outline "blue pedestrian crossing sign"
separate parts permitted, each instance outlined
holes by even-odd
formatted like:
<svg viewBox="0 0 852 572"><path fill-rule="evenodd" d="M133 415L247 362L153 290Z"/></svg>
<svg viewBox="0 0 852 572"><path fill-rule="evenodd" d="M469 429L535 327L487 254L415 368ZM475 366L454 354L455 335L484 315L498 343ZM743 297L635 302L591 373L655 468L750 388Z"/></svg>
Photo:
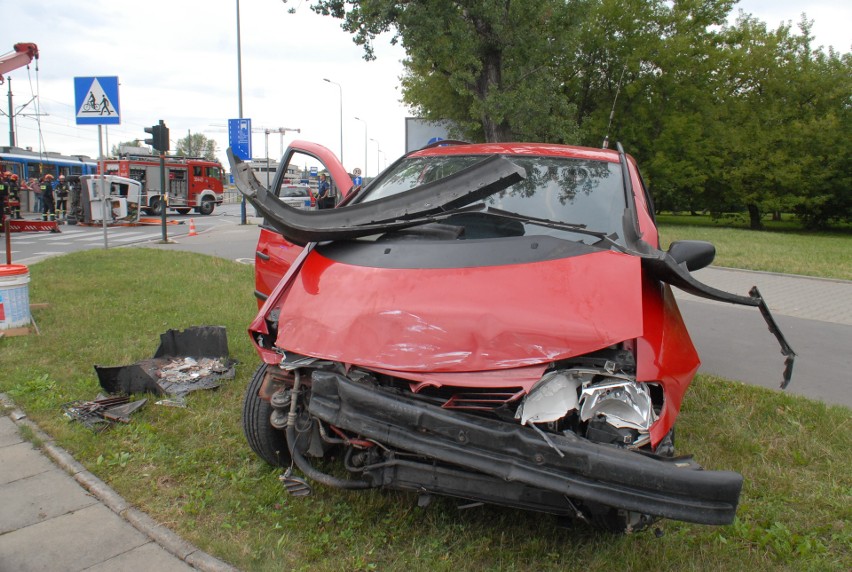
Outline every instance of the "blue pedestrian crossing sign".
<svg viewBox="0 0 852 572"><path fill-rule="evenodd" d="M120 108L117 76L103 76L99 77L74 77L75 95L76 125L113 125L120 124Z"/></svg>

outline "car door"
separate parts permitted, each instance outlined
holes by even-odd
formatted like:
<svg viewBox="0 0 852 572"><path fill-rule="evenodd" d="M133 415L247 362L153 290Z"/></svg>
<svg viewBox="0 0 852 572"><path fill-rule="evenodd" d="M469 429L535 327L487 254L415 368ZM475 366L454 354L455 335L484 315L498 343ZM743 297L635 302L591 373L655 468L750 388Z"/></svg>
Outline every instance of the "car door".
<svg viewBox="0 0 852 572"><path fill-rule="evenodd" d="M315 190L318 175L323 172L327 174L339 197L346 197L354 187L351 179L335 155L324 146L304 141L293 141L287 149L282 157L272 185L272 192L278 197L282 189L294 184L306 184ZM255 270L255 294L260 307L301 252L303 247L290 243L264 221L260 227L260 233L256 249Z"/></svg>

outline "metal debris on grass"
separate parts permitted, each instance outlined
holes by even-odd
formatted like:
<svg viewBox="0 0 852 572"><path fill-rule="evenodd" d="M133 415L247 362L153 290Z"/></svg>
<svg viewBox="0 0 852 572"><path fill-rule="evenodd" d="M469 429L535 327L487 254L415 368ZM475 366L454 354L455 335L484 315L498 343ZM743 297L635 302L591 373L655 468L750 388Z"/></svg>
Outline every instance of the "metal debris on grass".
<svg viewBox="0 0 852 572"><path fill-rule="evenodd" d="M171 407L186 408L186 400L185 396L177 396L169 398L162 399L155 402L156 405Z"/></svg>
<svg viewBox="0 0 852 572"><path fill-rule="evenodd" d="M220 358L200 358L184 357L182 358L175 358L162 365L156 373L158 378L158 383L166 393L174 395L181 395L197 389L210 389L220 386L219 379L228 372L229 368Z"/></svg>
<svg viewBox="0 0 852 572"><path fill-rule="evenodd" d="M146 404L147 400L145 398L131 402L129 397L124 396L104 398L100 397L91 401L76 401L64 404L62 408L65 417L71 420L79 422L93 431L100 432L117 422L129 423L131 414Z"/></svg>

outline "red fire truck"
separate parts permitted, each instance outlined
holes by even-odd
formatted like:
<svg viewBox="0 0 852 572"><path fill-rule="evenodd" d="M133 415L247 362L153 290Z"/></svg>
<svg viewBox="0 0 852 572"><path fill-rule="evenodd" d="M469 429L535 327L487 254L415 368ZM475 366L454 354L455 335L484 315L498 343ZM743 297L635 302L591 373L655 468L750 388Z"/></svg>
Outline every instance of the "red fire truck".
<svg viewBox="0 0 852 572"><path fill-rule="evenodd" d="M224 170L219 162L201 158L167 156L165 160L167 196L166 201L167 208L176 210L179 214L187 214L192 210L202 215L208 215L212 213L216 205L221 205L223 200L223 186ZM143 191L142 210L148 214L161 215L163 206L163 193L161 182L159 157L143 155L129 155L116 159L105 159L105 173L130 178L141 182Z"/></svg>

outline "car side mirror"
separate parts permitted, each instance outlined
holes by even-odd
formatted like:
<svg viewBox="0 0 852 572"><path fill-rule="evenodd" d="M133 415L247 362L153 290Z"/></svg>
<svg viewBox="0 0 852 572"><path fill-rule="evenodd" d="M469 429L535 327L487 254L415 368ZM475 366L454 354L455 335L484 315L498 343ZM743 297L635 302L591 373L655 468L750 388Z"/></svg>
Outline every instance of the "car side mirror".
<svg viewBox="0 0 852 572"><path fill-rule="evenodd" d="M693 271L703 268L711 264L715 257L715 247L712 243L704 241L689 240L673 241L668 250L668 254L672 256L678 264L685 263L688 270Z"/></svg>

